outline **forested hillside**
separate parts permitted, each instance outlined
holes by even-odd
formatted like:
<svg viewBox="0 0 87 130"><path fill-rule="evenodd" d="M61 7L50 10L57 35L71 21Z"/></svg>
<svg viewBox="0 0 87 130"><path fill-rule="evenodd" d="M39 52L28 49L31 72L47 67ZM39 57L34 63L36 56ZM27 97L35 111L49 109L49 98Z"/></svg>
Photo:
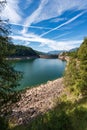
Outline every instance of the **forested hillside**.
<svg viewBox="0 0 87 130"><path fill-rule="evenodd" d="M39 56L32 48L24 46L19 45L15 45L11 44L8 46L9 53L10 52L7 56L10 57L14 57L12 58L19 57L39 57Z"/></svg>
<svg viewBox="0 0 87 130"><path fill-rule="evenodd" d="M69 53L69 55L70 59L68 64L67 67L65 74L65 79L66 87L67 85L70 89L72 91L78 94L86 95L87 93L87 38L85 38L83 43L82 43L80 47L77 51Z"/></svg>

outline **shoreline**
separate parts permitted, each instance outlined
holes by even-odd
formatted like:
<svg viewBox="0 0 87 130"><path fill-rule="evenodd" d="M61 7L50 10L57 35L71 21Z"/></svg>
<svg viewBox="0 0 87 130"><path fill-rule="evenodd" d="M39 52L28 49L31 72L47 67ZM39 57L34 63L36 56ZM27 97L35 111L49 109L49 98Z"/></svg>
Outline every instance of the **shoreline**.
<svg viewBox="0 0 87 130"><path fill-rule="evenodd" d="M11 57L5 59L7 60L26 60L30 59L41 58L39 57L32 56L30 57Z"/></svg>
<svg viewBox="0 0 87 130"><path fill-rule="evenodd" d="M6 60L25 60L38 58L49 59L61 59L57 57L59 56L55 55L40 55L38 56L26 56L22 57L24 56L18 57L7 57Z"/></svg>
<svg viewBox="0 0 87 130"><path fill-rule="evenodd" d="M16 125L25 124L29 123L30 121L39 115L43 114L44 113L49 110L50 110L54 107L55 99L56 99L62 95L64 88L63 82L63 78L59 78L57 79L52 81L48 81L47 83L39 85L39 86L31 88L26 90L26 92L22 94L20 101L13 105L12 110L12 112L10 116L9 115L10 119L9 120L14 124Z"/></svg>

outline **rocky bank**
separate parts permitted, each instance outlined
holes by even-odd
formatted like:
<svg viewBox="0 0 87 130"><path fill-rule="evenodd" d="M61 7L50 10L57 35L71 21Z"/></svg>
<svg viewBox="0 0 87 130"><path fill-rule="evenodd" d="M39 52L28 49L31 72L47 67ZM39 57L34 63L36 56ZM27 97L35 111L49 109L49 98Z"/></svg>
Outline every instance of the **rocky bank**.
<svg viewBox="0 0 87 130"><path fill-rule="evenodd" d="M63 82L63 78L58 78L60 79L57 79L53 81L49 81L45 84L41 84L41 85L34 88L29 89L28 88L24 94L22 94L21 100L14 105L12 109L12 112L10 116L10 121L15 123L17 125L22 124L26 124L38 115L41 114L42 114L47 111L51 109L54 105L54 101L57 97L61 96L62 93L64 88Z"/></svg>

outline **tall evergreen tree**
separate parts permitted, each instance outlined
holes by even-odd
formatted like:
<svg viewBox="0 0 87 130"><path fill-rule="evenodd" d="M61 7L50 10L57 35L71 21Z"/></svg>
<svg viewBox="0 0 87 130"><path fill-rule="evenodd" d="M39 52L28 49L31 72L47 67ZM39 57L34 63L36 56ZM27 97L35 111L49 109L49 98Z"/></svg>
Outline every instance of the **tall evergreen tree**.
<svg viewBox="0 0 87 130"><path fill-rule="evenodd" d="M11 103L13 103L13 101L17 101L17 100L20 96L20 94L19 93L14 91L13 89L18 85L18 81L21 77L21 76L20 72L19 72L15 70L14 69L9 63L6 59L6 56L10 54L9 53L10 50L8 49L10 44L12 44L11 39L9 36L10 30L10 28L7 21L3 21L0 16L0 130L9 130L8 122L5 118L4 113L7 113L9 111ZM0 14L1 12L1 11L4 7L6 3L6 0L2 0L4 1L0 1ZM3 117L2 115L3 113Z"/></svg>
<svg viewBox="0 0 87 130"><path fill-rule="evenodd" d="M12 44L11 39L9 36L10 32L10 28L8 22L9 21L3 21L0 17L0 107L2 107L4 103L5 103L12 99L12 101L18 98L19 96L20 95L15 93L18 93L14 91L14 88L18 85L18 81L19 81L21 77L21 73L15 70L14 69L11 65L10 63L9 65L9 61L6 60L6 56L9 55L9 45ZM0 1L0 6L2 6L5 2L6 1L2 1L1 3ZM16 96L13 96L14 95Z"/></svg>

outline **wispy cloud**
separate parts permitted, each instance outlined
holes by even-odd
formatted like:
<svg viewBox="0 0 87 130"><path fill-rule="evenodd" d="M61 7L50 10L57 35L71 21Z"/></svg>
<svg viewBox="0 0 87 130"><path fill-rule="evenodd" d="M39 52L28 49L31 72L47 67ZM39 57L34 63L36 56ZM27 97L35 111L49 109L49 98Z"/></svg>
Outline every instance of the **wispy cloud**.
<svg viewBox="0 0 87 130"><path fill-rule="evenodd" d="M21 23L23 23L28 26L29 26L33 23L37 23L42 21L45 20L57 17L64 13L66 11L73 10L74 8L75 12L77 10L87 10L87 0L81 1L83 0L72 0L74 1L67 0L65 3L65 0L51 0L53 1L47 0L41 0L41 2L39 4L38 8L30 15L28 17L24 19L22 19L21 14L22 10L21 12L21 6L20 8L19 3L22 1L18 0L7 0L8 5L7 3L6 7L5 10L4 10L2 15L7 18L12 22L19 23L19 21L24 21ZM34 0L25 0L24 5L26 8L30 6L33 1L34 3ZM60 20L60 17L59 19L55 19L55 21L58 20ZM24 30L26 30L25 28Z"/></svg>
<svg viewBox="0 0 87 130"><path fill-rule="evenodd" d="M12 36L12 37L14 40L25 41L26 46L27 45L30 43L35 42L39 42L40 44L40 46L48 46L49 48L56 49L70 49L74 47L78 44L79 45L81 44L82 40L74 40L70 41L69 39L67 40L65 40L59 41L58 38L62 37L68 34L69 33L65 31L72 28L72 26L71 24L74 24L75 19L76 20L85 13L86 10L87 12L87 0L66 0L38 0L38 4L36 4L36 0L27 0L23 1L19 0L7 0L8 3L7 4L5 9L2 14L3 18L6 18L10 20L10 22L12 25L21 26L21 28L17 27L19 28L15 27L15 29L13 30L20 29L16 31L15 32ZM43 38L45 35L57 30L59 30L58 34L62 34L52 39L46 38ZM70 14L65 17L64 14L66 14L66 11L73 11L73 14ZM48 21L44 21L44 20L48 20L49 25L47 24L49 27L43 27L43 24ZM33 9L31 8L31 10L28 10L31 6L32 2L34 5L34 1L36 5ZM52 28L52 26L55 21L55 28ZM62 23L59 25L56 23L60 21ZM37 34L32 33L31 31L32 30ZM74 15L74 13L78 15L76 15L72 17L72 15ZM45 33L41 34L43 30L44 32ZM21 4L24 3L24 4L22 7ZM29 31L29 28L33 28L31 29ZM30 11L29 13L28 15L28 11ZM78 12L79 14L76 13ZM66 30L63 29L65 28ZM39 31L36 30L38 29ZM77 24L79 24L78 22ZM71 26L69 26L70 24ZM22 12L23 11L25 12ZM82 13L79 13L80 12ZM61 30L62 29L64 30ZM40 34L42 35L39 35ZM72 38L73 40L73 37Z"/></svg>
<svg viewBox="0 0 87 130"><path fill-rule="evenodd" d="M63 26L68 24L72 22L85 13L83 12L81 12L81 13L75 16L69 20L58 26L44 33L40 35L41 37L46 35L47 34L60 28L63 27Z"/></svg>
<svg viewBox="0 0 87 130"><path fill-rule="evenodd" d="M64 33L57 36L51 39L55 40L62 37L67 35L71 33L72 32L66 32L68 33Z"/></svg>
<svg viewBox="0 0 87 130"><path fill-rule="evenodd" d="M30 28L41 29L45 29L49 30L53 28L46 27L36 26L29 26L29 29ZM9 24L19 26L23 27L28 28L28 26L26 25L21 24L17 23L12 23L12 22Z"/></svg>
<svg viewBox="0 0 87 130"><path fill-rule="evenodd" d="M73 40L71 41L67 40L69 41L64 40L66 41L61 41L51 40L46 38L42 38L37 35L33 34L28 35L27 33L26 36L19 36L15 35L17 36L13 36L11 37L15 40L26 41L25 43L26 46L27 44L26 43L31 42L35 42L36 44L36 42L40 43L40 46L44 46L47 45L48 47L53 49L54 51L55 49L62 50L68 50L77 46L78 43L78 47L82 42L82 40Z"/></svg>
<svg viewBox="0 0 87 130"><path fill-rule="evenodd" d="M53 18L53 19L49 21L51 22L57 22L66 20L66 18Z"/></svg>
<svg viewBox="0 0 87 130"><path fill-rule="evenodd" d="M29 8L33 1L34 0L25 0L25 2L24 9L25 9Z"/></svg>
<svg viewBox="0 0 87 130"><path fill-rule="evenodd" d="M24 25L29 27L38 17L41 12L42 9L47 2L47 0L42 0L38 8L25 20ZM26 33L27 32L27 28L25 26L24 29L23 28L22 33Z"/></svg>
<svg viewBox="0 0 87 130"><path fill-rule="evenodd" d="M72 0L74 1L66 0L67 1L63 0L47 0L47 4L42 6L44 7L42 8L41 9L39 14L38 12L38 16L36 20L35 18L33 22L36 23L40 22L41 21L57 17L61 15L66 11L75 10L75 11L80 10L87 10L87 0L84 0L82 3L82 0Z"/></svg>
<svg viewBox="0 0 87 130"><path fill-rule="evenodd" d="M82 0L76 1L77 0L73 0L72 3L70 0L66 0L68 1L66 3L65 0L51 0L53 1L47 0L42 0L37 9L28 17L26 19L24 23L24 25L30 27L30 25L34 24L35 23L41 22L41 21L57 17L64 13L66 11L73 10L74 8L75 12L77 10L84 10L86 9L87 11L87 0L83 0L85 1L83 3ZM75 17L70 20L69 19L69 24L70 22L75 21L73 20L79 17L81 14L78 14L80 15L76 16L76 18ZM22 29L22 34L26 33L27 32L27 28L25 26L23 30ZM67 22L63 25L63 24L59 26L59 28L67 24L68 24ZM53 20L56 22L59 20L60 22L60 18L58 19ZM48 32L48 33L56 29L56 28L52 30ZM42 36L46 35L45 34L45 33L41 35ZM47 35L47 32L46 33Z"/></svg>

